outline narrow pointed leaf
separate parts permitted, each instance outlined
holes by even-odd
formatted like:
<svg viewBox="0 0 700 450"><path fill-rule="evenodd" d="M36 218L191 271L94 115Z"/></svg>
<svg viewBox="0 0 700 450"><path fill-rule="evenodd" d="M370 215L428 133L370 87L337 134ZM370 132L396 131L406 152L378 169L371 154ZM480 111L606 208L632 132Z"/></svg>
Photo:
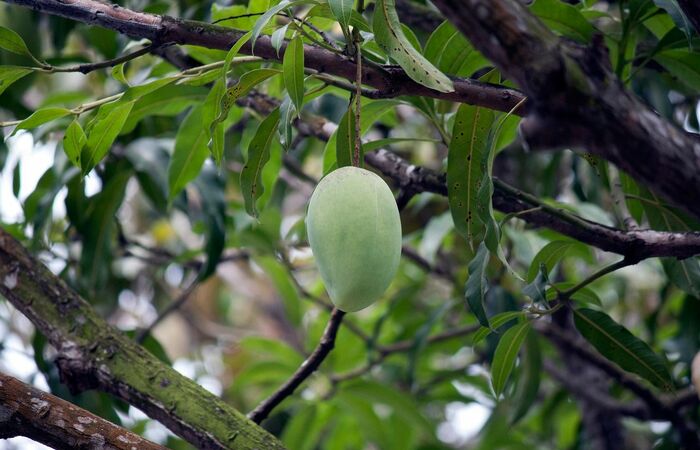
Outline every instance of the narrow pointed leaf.
<svg viewBox="0 0 700 450"><path fill-rule="evenodd" d="M87 131L87 141L83 150L82 161L82 171L84 176L101 161L110 149L115 139L119 134L134 104L134 100L127 102L118 102L106 104L100 107L95 117L88 126Z"/></svg>
<svg viewBox="0 0 700 450"><path fill-rule="evenodd" d="M276 109L262 121L258 127L249 147L247 160L241 172L240 180L241 188L244 199L246 211L253 217L257 217L256 201L260 198L264 190L261 177L262 170L270 158L270 146L276 135L275 131L277 127L280 116L279 109Z"/></svg>
<svg viewBox="0 0 700 450"><path fill-rule="evenodd" d="M453 133L448 152L447 173L448 200L451 212L457 231L465 237L471 245L482 236L484 229L484 224L477 211L478 194L483 182L486 167L483 163L487 149L489 132L494 120L494 115L492 111L484 108L468 105L460 105L454 120Z"/></svg>
<svg viewBox="0 0 700 450"><path fill-rule="evenodd" d="M81 152L87 140L85 133L77 120L73 120L66 130L63 140L63 149L72 164L79 168L81 167Z"/></svg>
<svg viewBox="0 0 700 450"><path fill-rule="evenodd" d="M418 83L435 90L442 92L450 92L454 91L453 83L450 79L432 64L411 45L404 33L395 8L395 0L377 0L373 21L373 28L375 35L375 40L379 46L405 70L407 75Z"/></svg>
<svg viewBox="0 0 700 450"><path fill-rule="evenodd" d="M531 327L530 321L526 321L510 328L505 332L499 341L494 354L491 370L492 384L496 397L499 397L504 390L508 378L514 367L516 359L523 342L527 335Z"/></svg>
<svg viewBox="0 0 700 450"><path fill-rule="evenodd" d="M501 313L495 315L489 319L490 327L481 327L475 332L472 338L472 345L475 345L485 338L500 327L515 319L524 318L525 316L523 312L517 311L509 311Z"/></svg>
<svg viewBox="0 0 700 450"><path fill-rule="evenodd" d="M22 38L14 31L5 27L0 26L0 48L16 54L27 56L33 59L34 58Z"/></svg>
<svg viewBox="0 0 700 450"><path fill-rule="evenodd" d="M278 57L279 57L280 48L284 42L285 37L289 26L289 24L286 24L273 32L271 36L271 45L275 50Z"/></svg>
<svg viewBox="0 0 700 450"><path fill-rule="evenodd" d="M353 161L353 157L356 137L355 128L356 119L354 110L350 106L339 123L337 131L336 144L336 155L337 167L351 166ZM360 162L363 160L360 157Z"/></svg>
<svg viewBox="0 0 700 450"><path fill-rule="evenodd" d="M587 340L604 356L625 370L636 374L647 380L656 386L670 391L673 387L673 381L663 360L643 341L635 336L628 330L614 321L611 317L602 312L586 308L574 309L575 326Z"/></svg>
<svg viewBox="0 0 700 450"><path fill-rule="evenodd" d="M285 86L290 97L295 106L298 113L301 111L304 95L304 51L302 37L295 37L288 45L284 53L283 60L283 75Z"/></svg>
<svg viewBox="0 0 700 450"><path fill-rule="evenodd" d="M331 11L335 17L345 30L349 27L353 9L354 4L354 0L327 0Z"/></svg>
<svg viewBox="0 0 700 450"><path fill-rule="evenodd" d="M476 316L480 324L485 327L490 328L489 321L484 309L483 301L487 286L487 280L485 274L488 261L489 253L483 241L479 246L476 254L468 266L469 277L466 283L465 290L465 297L470 309Z"/></svg>
<svg viewBox="0 0 700 450"><path fill-rule="evenodd" d="M14 135L18 131L24 129L30 130L50 121L69 115L71 111L65 108L48 107L36 111L17 125L11 135Z"/></svg>
<svg viewBox="0 0 700 450"><path fill-rule="evenodd" d="M208 137L207 131L202 125L203 107L197 106L190 111L180 126L175 139L175 149L168 168L169 197L171 201L186 185L198 175L208 155L207 141Z"/></svg>
<svg viewBox="0 0 700 450"><path fill-rule="evenodd" d="M11 66L0 66L0 95L12 84L21 78L27 75L33 71L26 68Z"/></svg>

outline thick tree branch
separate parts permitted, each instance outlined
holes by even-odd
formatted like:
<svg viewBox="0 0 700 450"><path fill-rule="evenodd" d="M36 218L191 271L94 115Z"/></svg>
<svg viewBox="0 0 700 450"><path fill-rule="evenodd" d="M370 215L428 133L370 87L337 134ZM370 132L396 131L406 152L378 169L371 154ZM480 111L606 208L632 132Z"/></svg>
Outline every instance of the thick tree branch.
<svg viewBox="0 0 700 450"><path fill-rule="evenodd" d="M70 450L78 448L100 448L118 450L131 450L135 448L147 450L166 450L166 448L144 439L140 436L103 419L62 399L37 389L1 372L0 375L0 439L23 436L59 450Z"/></svg>
<svg viewBox="0 0 700 450"><path fill-rule="evenodd" d="M607 52L600 36L595 37L592 46L587 47L559 38L517 0L434 0L434 4L478 49L521 87L531 102L530 112L521 124L521 131L532 148L584 148L608 160L675 204L700 218L700 140L660 117L625 88L609 67Z"/></svg>
<svg viewBox="0 0 700 450"><path fill-rule="evenodd" d="M115 5L94 0L2 0L8 3L18 4L32 9L85 23L104 27L132 37L149 39L156 45L173 43L203 46L207 48L227 50L242 36L243 32L206 23L138 12ZM454 78L455 92L443 93L430 89L411 80L403 70L394 66L380 67L364 64L362 70L363 83L376 89L376 95L382 97L394 97L404 95L417 95L464 103L476 104L502 111L510 111L524 99L523 95L517 90L460 78ZM356 64L350 57L317 46L304 45L304 59L306 67L322 73L335 76L351 81L355 80ZM269 36L262 36L255 41L254 52L249 42L240 49L241 53L254 55L271 60L281 60L287 43L282 46L279 53L273 48Z"/></svg>
<svg viewBox="0 0 700 450"><path fill-rule="evenodd" d="M333 309L329 321L318 345L311 355L306 359L292 376L276 391L269 397L262 402L252 411L247 415L254 423L260 423L267 418L274 408L282 402L283 400L292 395L296 388L306 380L309 376L315 372L334 347L336 336L345 312L337 309Z"/></svg>
<svg viewBox="0 0 700 450"><path fill-rule="evenodd" d="M81 298L63 282L32 256L8 233L0 228L0 293L34 324L57 350L56 361L63 381L75 392L96 388L110 393L139 408L152 418L161 422L179 436L201 449L283 449L282 444L264 430L248 420L240 413L221 400L161 362L154 356L108 324Z"/></svg>

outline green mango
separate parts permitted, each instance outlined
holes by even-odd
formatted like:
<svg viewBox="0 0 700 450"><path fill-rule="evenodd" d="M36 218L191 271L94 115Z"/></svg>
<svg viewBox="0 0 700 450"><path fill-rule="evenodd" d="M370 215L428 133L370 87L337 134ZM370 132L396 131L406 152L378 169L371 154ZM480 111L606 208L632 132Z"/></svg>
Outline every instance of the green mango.
<svg viewBox="0 0 700 450"><path fill-rule="evenodd" d="M391 190L379 176L365 169L347 166L333 171L320 181L310 199L306 220L308 238L320 273L330 297L336 307L346 312L358 311L374 303L385 291L396 274L401 253L401 226L399 212Z"/></svg>

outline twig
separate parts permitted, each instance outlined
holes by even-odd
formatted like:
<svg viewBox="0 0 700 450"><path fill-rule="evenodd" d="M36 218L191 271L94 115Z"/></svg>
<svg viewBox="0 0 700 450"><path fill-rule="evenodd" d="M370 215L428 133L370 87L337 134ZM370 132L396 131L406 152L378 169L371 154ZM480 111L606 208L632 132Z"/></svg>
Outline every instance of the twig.
<svg viewBox="0 0 700 450"><path fill-rule="evenodd" d="M155 327L170 314L183 306L184 304L190 297L193 292L199 285L198 279L196 279L183 291L182 291L178 297L159 313L155 320L145 328L138 333L135 339L137 343L143 343L144 341Z"/></svg>
<svg viewBox="0 0 700 450"><path fill-rule="evenodd" d="M576 292L596 280L621 268L635 264L638 262L627 258L625 258L609 265L592 274L574 286L567 290L561 292L558 296L561 299L568 299Z"/></svg>
<svg viewBox="0 0 700 450"><path fill-rule="evenodd" d="M248 415L249 419L258 424L267 418L271 411L285 399L293 394L294 390L310 376L320 365L334 347L337 333L345 313L335 308L331 313L329 321L318 345L309 357L304 361L291 378L269 397L262 402L252 411Z"/></svg>
<svg viewBox="0 0 700 450"><path fill-rule="evenodd" d="M43 72L50 73L77 72L85 74L101 69L115 66L122 63L127 62L154 51L156 47L154 44L149 44L136 51L111 59L94 63L87 63L70 66L61 67L47 66L42 66L39 70ZM161 47L165 46L157 46Z"/></svg>

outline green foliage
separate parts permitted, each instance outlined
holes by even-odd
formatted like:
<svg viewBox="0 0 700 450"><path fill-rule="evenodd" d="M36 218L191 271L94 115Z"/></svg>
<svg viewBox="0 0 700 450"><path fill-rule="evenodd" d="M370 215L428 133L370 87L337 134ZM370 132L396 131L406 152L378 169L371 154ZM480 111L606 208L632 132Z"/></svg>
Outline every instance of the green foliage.
<svg viewBox="0 0 700 450"><path fill-rule="evenodd" d="M654 394L690 386L692 360L699 346L700 258L648 258L631 267L598 277L596 272L615 258L595 245L601 229L619 234L627 232L609 164L601 158L564 151L530 153L518 135L521 116L456 101L455 79L471 78L500 87L517 88L447 19L436 27L421 26L433 9L413 0L397 6L420 8L402 23L394 0L379 0L360 13L351 0L255 0L214 3L137 1L146 12L214 23L238 39L218 37L216 46L174 45L85 73L69 67L127 55L149 43L106 30L9 6L0 10L0 224L132 339L192 284L193 293L144 338L144 349L207 387L221 388L222 398L239 411L249 411L288 380L320 342L332 305L309 246L305 217L313 187L333 170L352 165L356 142L361 139L360 166L382 175L400 205L403 255L385 293L370 307L345 317L332 351L317 371L275 409L263 425L291 449L317 449L584 448L590 443L578 395L550 369L554 366L571 378L579 377L559 347L539 329L572 322L599 358L613 363ZM700 38L676 0L585 1L536 0L527 7L554 35L609 55L611 68L628 90L665 118L688 132L700 132L697 99L700 88ZM623 202L641 230L698 232L699 220L626 174L619 173ZM61 382L44 336L37 332L25 348L52 391L117 423L130 407L111 396L89 392L74 397ZM640 447L679 448L677 429L661 432L639 417L622 425ZM360 223L337 240L381 250L377 230ZM608 377L602 394L614 405L640 401L620 380ZM354 41L359 35L364 71L383 80L365 77L359 109L355 100ZM26 339L14 313L0 304L0 329L8 331L7 343ZM483 411L484 423L470 438L458 433L464 411ZM334 215L355 218L361 206L339 201ZM420 84L425 96L407 95L395 81ZM522 111L538 114L539 99L528 99ZM150 428L152 419L141 419L131 427L139 433ZM183 441L169 437L165 446L189 449ZM14 349L0 344L0 364ZM638 242L632 231L625 238L632 249ZM697 417L680 408L684 418L697 424ZM362 260L360 269L380 273ZM338 264L337 272L350 271L349 264ZM70 315L74 329L83 319Z"/></svg>

